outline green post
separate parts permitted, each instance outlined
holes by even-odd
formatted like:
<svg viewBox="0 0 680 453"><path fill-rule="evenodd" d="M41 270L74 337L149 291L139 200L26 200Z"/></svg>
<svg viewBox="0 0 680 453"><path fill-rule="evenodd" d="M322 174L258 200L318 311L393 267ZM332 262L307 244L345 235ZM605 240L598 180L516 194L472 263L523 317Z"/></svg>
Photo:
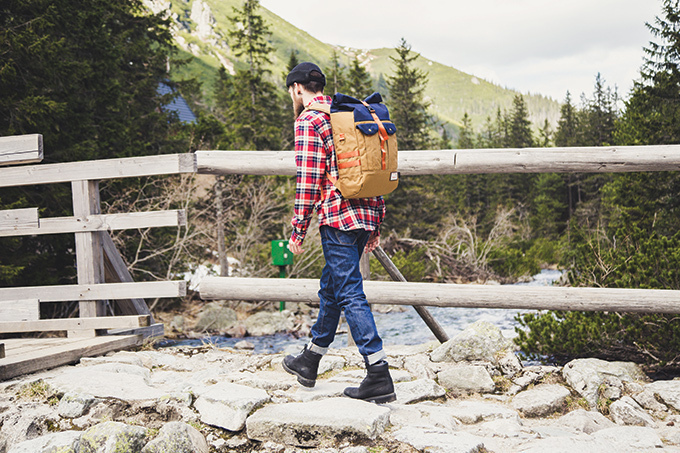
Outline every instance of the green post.
<svg viewBox="0 0 680 453"><path fill-rule="evenodd" d="M279 278L286 278L286 265L293 265L293 253L288 248L288 240L275 240L271 242L271 248L272 264L279 267ZM280 311L285 310L285 301L280 301Z"/></svg>

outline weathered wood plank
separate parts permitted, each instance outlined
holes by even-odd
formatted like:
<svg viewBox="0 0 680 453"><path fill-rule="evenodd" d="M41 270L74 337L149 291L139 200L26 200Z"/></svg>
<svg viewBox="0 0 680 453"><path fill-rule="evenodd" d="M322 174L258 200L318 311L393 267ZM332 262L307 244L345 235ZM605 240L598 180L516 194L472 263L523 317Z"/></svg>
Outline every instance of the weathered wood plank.
<svg viewBox="0 0 680 453"><path fill-rule="evenodd" d="M0 237L54 234L103 231L112 231L130 229L177 226L186 226L186 214L184 210L169 210L162 211L89 215L82 217L65 217L43 218L32 225L27 224L23 226L14 228L10 226L4 227L1 213L9 211L0 211Z"/></svg>
<svg viewBox="0 0 680 453"><path fill-rule="evenodd" d="M149 338L162 337L164 336L164 325L161 323L153 323L146 327L140 327L128 329L116 329L108 330L107 333L109 335L142 335L145 339Z"/></svg>
<svg viewBox="0 0 680 453"><path fill-rule="evenodd" d="M416 305L414 308L417 313L435 336L441 343L446 343L449 339L448 335L438 322L425 307ZM407 280L385 252L379 245L372 253L394 281L406 282Z"/></svg>
<svg viewBox="0 0 680 453"><path fill-rule="evenodd" d="M594 311L668 313L680 313L680 291L668 290L589 288L477 285L396 282L366 281L363 287L370 303L451 307L522 309L543 310ZM265 301L318 302L319 281L314 279L275 279L207 277L202 280L199 290L202 299L243 300Z"/></svg>
<svg viewBox="0 0 680 453"><path fill-rule="evenodd" d="M0 187L6 187L67 182L78 180L99 180L132 177L187 173L192 173L196 171L196 159L194 154L187 153L102 160L98 160L4 168L0 168Z"/></svg>
<svg viewBox="0 0 680 453"><path fill-rule="evenodd" d="M399 169L402 175L501 173L585 172L680 171L680 145L654 145L650 146L605 147L573 147L551 148L447 150L431 151L399 151ZM293 151L209 151L195 151L199 173L212 174L295 175L296 171Z"/></svg>
<svg viewBox="0 0 680 453"><path fill-rule="evenodd" d="M104 268L104 261L101 236L101 232L79 232L75 234L76 256L76 265L78 284L83 285L105 283ZM72 181L73 212L75 217L84 217L101 214L100 208L99 181L79 180L81 181ZM91 300L92 301L83 300L79 302L79 317L87 317L104 316L106 312L105 302L101 301Z"/></svg>
<svg viewBox="0 0 680 453"><path fill-rule="evenodd" d="M23 209L4 210L0 211L0 231L5 230L15 234L17 230L32 228L39 228L38 208L21 208Z"/></svg>
<svg viewBox="0 0 680 453"><path fill-rule="evenodd" d="M42 161L43 157L43 144L42 135L38 134L30 134L28 135L12 136L0 137L0 166L30 163L37 163Z"/></svg>
<svg viewBox="0 0 680 453"><path fill-rule="evenodd" d="M83 318L47 319L31 321L15 322L5 322L5 320L0 321L0 332L5 333L40 332L45 331L87 330L104 329L128 329L142 327L148 327L150 324L150 319L148 315L131 316L107 316Z"/></svg>
<svg viewBox="0 0 680 453"><path fill-rule="evenodd" d="M5 347L4 343L0 343L0 359L5 358Z"/></svg>
<svg viewBox="0 0 680 453"><path fill-rule="evenodd" d="M186 281L162 281L157 282L115 283L106 283L90 285L60 285L25 287L0 288L0 301L16 300L23 296L38 299L42 302L76 301L99 300L115 300L137 298L163 298L184 297L186 293Z"/></svg>
<svg viewBox="0 0 680 453"><path fill-rule="evenodd" d="M0 300L0 321L34 321L39 319L39 300L37 299L11 300Z"/></svg>
<svg viewBox="0 0 680 453"><path fill-rule="evenodd" d="M87 339L74 340L70 339L53 339L55 346L37 351L15 355L11 353L5 358L0 360L0 380L5 380L22 375L79 361L83 357L88 357L100 355L133 346L141 345L143 340L141 335L131 335L129 336L104 336ZM65 342L59 340L70 340Z"/></svg>
<svg viewBox="0 0 680 453"><path fill-rule="evenodd" d="M122 257L116 248L109 234L102 234L102 240L104 253L105 275L106 281L111 283L120 282L134 282ZM136 298L132 299L124 299L116 302L121 313L126 315L143 314L151 316L151 322L154 322L153 318L144 299Z"/></svg>

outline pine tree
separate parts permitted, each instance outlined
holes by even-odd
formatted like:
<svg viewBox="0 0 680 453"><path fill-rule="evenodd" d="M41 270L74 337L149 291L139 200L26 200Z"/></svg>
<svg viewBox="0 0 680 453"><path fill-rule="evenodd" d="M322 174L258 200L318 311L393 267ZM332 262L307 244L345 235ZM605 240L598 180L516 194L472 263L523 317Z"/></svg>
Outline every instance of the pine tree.
<svg viewBox="0 0 680 453"><path fill-rule="evenodd" d="M569 147L578 146L579 142L579 123L576 109L572 102L570 93L567 91L564 103L561 107L561 114L555 136L555 145L559 147Z"/></svg>
<svg viewBox="0 0 680 453"><path fill-rule="evenodd" d="M531 147L534 145L534 141L531 129L531 123L529 119L529 115L523 96L518 93L513 100L513 109L510 115L509 124L508 146L512 148L522 148Z"/></svg>
<svg viewBox="0 0 680 453"><path fill-rule="evenodd" d="M344 88L350 96L352 96L358 99L363 99L368 96L373 92L373 84L372 79L365 67L361 65L360 61L355 57L352 61Z"/></svg>
<svg viewBox="0 0 680 453"><path fill-rule="evenodd" d="M281 148L282 126L284 122L283 105L280 92L274 84L266 78L271 73L266 67L270 62L270 55L273 49L266 39L270 34L268 25L258 13L260 5L258 0L245 0L241 9L233 7L233 16L229 17L233 28L229 33L230 42L235 55L246 58L247 68L237 70L224 97L220 102L226 107L222 114L230 132L231 147L237 149L250 149L261 150Z"/></svg>
<svg viewBox="0 0 680 453"><path fill-rule="evenodd" d="M613 144L615 126L618 115L617 106L618 96L616 92L609 87L605 87L605 82L599 73L597 73L593 95L593 99L589 100L584 98L584 111L585 119L582 123L584 136L583 143L586 146L605 146Z"/></svg>
<svg viewBox="0 0 680 453"><path fill-rule="evenodd" d="M326 88L329 94L332 94L344 91L347 86L345 67L341 64L338 52L334 49L332 53L330 66L327 66L325 69L327 84ZM343 94L349 94L348 92Z"/></svg>
<svg viewBox="0 0 680 453"><path fill-rule="evenodd" d="M424 99L424 91L428 81L427 73L412 66L419 56L419 54L412 55L410 46L403 38L396 50L398 58L390 57L394 65L394 75L387 78L387 83L390 91L389 102L390 114L392 119L399 129L399 149L410 150L428 149L431 143L429 136L427 110L431 104Z"/></svg>
<svg viewBox="0 0 680 453"><path fill-rule="evenodd" d="M472 122L466 111L463 117L458 139L457 144L457 149L471 149L475 148L474 132L472 129Z"/></svg>
<svg viewBox="0 0 680 453"><path fill-rule="evenodd" d="M680 2L676 0L662 0L662 16L656 18L654 24L646 23L648 28L657 41L653 41L644 49L645 60L641 73L641 80L635 82L623 116L617 131L617 136L622 144L636 145L641 144L673 144L680 143L680 106L678 102L680 98L680 13Z"/></svg>
<svg viewBox="0 0 680 453"><path fill-rule="evenodd" d="M539 136L538 140L536 144L539 147L551 147L553 143L554 133L551 126L549 122L546 118L542 127L540 127L538 132Z"/></svg>

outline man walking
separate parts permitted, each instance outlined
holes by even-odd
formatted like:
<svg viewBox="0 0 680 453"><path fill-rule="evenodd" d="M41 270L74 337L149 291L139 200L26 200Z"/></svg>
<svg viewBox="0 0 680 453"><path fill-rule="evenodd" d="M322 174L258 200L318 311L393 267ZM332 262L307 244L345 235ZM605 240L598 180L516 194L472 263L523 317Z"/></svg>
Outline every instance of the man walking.
<svg viewBox="0 0 680 453"><path fill-rule="evenodd" d="M302 245L314 211L318 214L323 251L326 262L322 272L319 291L320 309L317 320L311 330L312 338L299 355L290 355L284 358L283 366L286 371L297 376L299 384L312 388L316 381L319 361L333 341L342 309L354 340L366 364L367 376L358 387L345 388L345 396L378 403L395 401L394 388L382 343L363 289L363 282L359 263L363 252L369 253L379 245L379 227L385 215L385 205L382 197L355 199L345 199L326 176L338 177L337 161L334 156L334 147L329 114L305 108L314 103L331 105L331 97L323 95L325 76L317 65L306 62L298 65L288 74L286 82L297 119L295 123L295 156L297 168L297 180L292 233L289 243L290 250L295 254L303 253Z"/></svg>

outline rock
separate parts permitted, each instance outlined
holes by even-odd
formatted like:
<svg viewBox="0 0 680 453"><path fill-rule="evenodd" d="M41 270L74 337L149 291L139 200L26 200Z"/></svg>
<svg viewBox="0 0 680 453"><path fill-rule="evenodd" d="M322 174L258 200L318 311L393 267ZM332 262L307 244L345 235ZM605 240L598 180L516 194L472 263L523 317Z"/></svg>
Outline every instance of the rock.
<svg viewBox="0 0 680 453"><path fill-rule="evenodd" d="M209 447L204 437L198 430L187 424L182 422L171 422L164 425L160 430L157 437L146 445L141 451L141 453L209 453Z"/></svg>
<svg viewBox="0 0 680 453"><path fill-rule="evenodd" d="M668 410L668 406L664 404L659 402L656 398L652 387L647 389L644 389L637 393L631 396L633 399L644 408L651 411L656 412L664 412Z"/></svg>
<svg viewBox="0 0 680 453"><path fill-rule="evenodd" d="M397 440L411 445L420 451L448 453L476 453L484 447L483 439L474 435L463 432L452 432L439 428L408 427L404 427L393 433L393 437Z"/></svg>
<svg viewBox="0 0 680 453"><path fill-rule="evenodd" d="M88 411L90 407L100 401L93 396L86 394L80 394L71 392L65 394L61 399L58 406L58 412L61 417L68 418L75 418L83 416Z"/></svg>
<svg viewBox="0 0 680 453"><path fill-rule="evenodd" d="M609 410L612 418L618 425L630 425L650 427L655 428L656 424L654 420L635 400L629 396L624 396L624 397L610 405Z"/></svg>
<svg viewBox="0 0 680 453"><path fill-rule="evenodd" d="M6 410L0 413L0 453L5 445L9 446L32 439L39 437L49 432L49 426L58 424L58 416L45 406L32 403L26 404L24 403Z"/></svg>
<svg viewBox="0 0 680 453"><path fill-rule="evenodd" d="M432 361L436 362L451 361L449 362L472 361L484 361L497 365L499 357L514 349L513 343L509 340L505 338L499 328L485 321L477 321L471 325L454 337L434 350L430 356Z"/></svg>
<svg viewBox="0 0 680 453"><path fill-rule="evenodd" d="M362 438L374 439L382 433L387 425L390 411L387 407L348 398L333 398L325 400L302 403L293 403L270 405L258 410L246 420L247 435L251 439L263 441L270 440L276 442L305 447L314 447L327 440L340 439L350 436Z"/></svg>
<svg viewBox="0 0 680 453"><path fill-rule="evenodd" d="M549 415L563 408L567 398L570 394L569 390L561 385L551 384L541 384L529 390L526 390L518 394L513 398L512 407L517 410L526 417L540 417Z"/></svg>
<svg viewBox="0 0 680 453"><path fill-rule="evenodd" d="M146 442L146 429L139 426L132 426L118 422L108 421L96 425L83 432L80 438L79 453L112 453L140 451L144 446Z"/></svg>
<svg viewBox="0 0 680 453"><path fill-rule="evenodd" d="M480 423L478 422L504 419L509 419L519 422L519 415L517 411L500 404L477 401L461 401L445 406L448 408L450 415L466 425Z"/></svg>
<svg viewBox="0 0 680 453"><path fill-rule="evenodd" d="M522 365L518 357L513 351L510 351L498 358L498 365L502 374L510 378L514 377L517 374L522 371Z"/></svg>
<svg viewBox="0 0 680 453"><path fill-rule="evenodd" d="M31 440L18 443L9 448L8 453L40 453L44 452L55 453L76 453L80 437L82 433L78 431L65 431L48 434Z"/></svg>
<svg viewBox="0 0 680 453"><path fill-rule="evenodd" d="M318 375L322 375L327 372L334 370L341 370L345 365L346 361L344 357L335 355L325 354L319 362Z"/></svg>
<svg viewBox="0 0 680 453"><path fill-rule="evenodd" d="M199 314L197 322L194 328L197 332L214 331L223 331L228 329L237 323L237 313L232 309L223 305L223 303L217 302L207 303Z"/></svg>
<svg viewBox="0 0 680 453"><path fill-rule="evenodd" d="M629 426L625 427L615 427L601 430L592 434L593 440L603 440L617 446L619 451L628 452L635 452L663 447L663 443L659 437L653 429L645 427L640 427Z"/></svg>
<svg viewBox="0 0 680 453"><path fill-rule="evenodd" d="M431 402L423 402L412 405L391 404L390 423L394 428L403 427L416 427L443 428L451 431L455 431L461 423L452 414L451 409L443 405Z"/></svg>
<svg viewBox="0 0 680 453"><path fill-rule="evenodd" d="M539 439L530 443L520 451L523 453L543 453L547 452L562 453L570 453L574 452L583 453L619 453L628 452L633 453L633 451L628 449L623 450L618 446L612 445L612 443L601 439L593 440L590 436L572 437L561 435L563 436L552 437Z"/></svg>
<svg viewBox="0 0 680 453"><path fill-rule="evenodd" d="M558 419L558 424L576 429L578 431L588 434L604 429L616 426L612 421L597 411L587 411L583 409L579 409L571 412L563 416Z"/></svg>
<svg viewBox="0 0 680 453"><path fill-rule="evenodd" d="M415 356L409 356L404 358L404 369L417 378L422 379L435 379L436 373L433 369L433 362L425 355L417 355Z"/></svg>
<svg viewBox="0 0 680 453"><path fill-rule="evenodd" d="M563 369L562 373L568 384L577 392L584 397L591 407L596 407L599 395L598 392L605 381L610 382L612 377L616 378L621 382L641 380L645 380L646 376L636 364L629 362L609 362L598 359L576 359L566 364Z"/></svg>
<svg viewBox="0 0 680 453"><path fill-rule="evenodd" d="M404 404L442 397L446 394L446 390L435 382L434 380L426 379L418 379L414 381L395 383L395 391L398 403Z"/></svg>
<svg viewBox="0 0 680 453"><path fill-rule="evenodd" d="M343 396L344 389L350 386L345 382L333 382L322 380L316 382L315 388L308 388L300 385L296 385L296 391L291 397L294 401L303 402L308 402L330 398L340 397ZM356 386L360 385L357 381Z"/></svg>
<svg viewBox="0 0 680 453"><path fill-rule="evenodd" d="M253 336L272 335L278 332L284 332L292 330L294 326L292 322L284 312L267 312L261 311L249 317L245 320L245 325L249 334Z"/></svg>
<svg viewBox="0 0 680 453"><path fill-rule="evenodd" d="M467 365L459 365L439 372L437 376L439 384L446 389L467 393L492 393L495 389L495 384L485 367L481 366Z"/></svg>
<svg viewBox="0 0 680 453"><path fill-rule="evenodd" d="M242 340L234 344L234 349L241 350L253 350L255 349L255 345L253 343L246 340Z"/></svg>
<svg viewBox="0 0 680 453"><path fill-rule="evenodd" d="M645 390L650 392L661 400L665 404L671 407L677 411L680 411L680 380L674 380L670 381L657 381L650 383L645 386Z"/></svg>
<svg viewBox="0 0 680 453"><path fill-rule="evenodd" d="M209 387L201 392L193 405L200 414L202 422L210 425L220 427L232 431L240 431L245 425L246 419L252 410L268 401L269 397L266 391L232 383L222 382Z"/></svg>
<svg viewBox="0 0 680 453"><path fill-rule="evenodd" d="M69 393L90 394L99 398L115 398L127 401L158 399L164 396L165 392L151 386L147 383L148 375L147 369L131 365L113 364L103 364L93 366L69 368L62 373L47 379L48 383L60 392Z"/></svg>

